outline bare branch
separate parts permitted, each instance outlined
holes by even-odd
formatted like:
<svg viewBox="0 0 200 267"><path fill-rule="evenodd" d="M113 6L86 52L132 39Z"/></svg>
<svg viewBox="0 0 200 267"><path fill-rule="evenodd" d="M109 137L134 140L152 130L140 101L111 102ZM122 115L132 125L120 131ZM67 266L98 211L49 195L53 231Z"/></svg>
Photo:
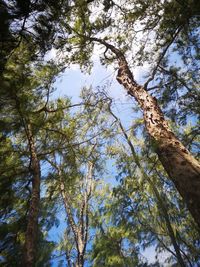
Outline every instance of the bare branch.
<svg viewBox="0 0 200 267"><path fill-rule="evenodd" d="M154 78L156 74L161 62L166 54L168 50L173 43L176 38L180 32L182 30L183 26L179 26L175 31L174 35L168 44L163 51L159 58L155 68L154 69L150 78L145 82L144 87L146 89L147 89L148 85Z"/></svg>

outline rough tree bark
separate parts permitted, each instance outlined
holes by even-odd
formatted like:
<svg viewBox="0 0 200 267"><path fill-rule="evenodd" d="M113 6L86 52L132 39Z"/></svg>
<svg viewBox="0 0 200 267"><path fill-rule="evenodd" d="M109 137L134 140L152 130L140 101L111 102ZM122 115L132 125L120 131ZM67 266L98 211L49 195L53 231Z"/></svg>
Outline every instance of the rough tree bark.
<svg viewBox="0 0 200 267"><path fill-rule="evenodd" d="M32 186L31 197L28 214L27 227L25 235L25 243L24 262L24 266L31 267L35 265L36 247L38 232L38 215L39 211L40 195L40 184L41 176L40 163L38 159L36 151L35 144L30 124L28 124L26 130L29 145L30 157L31 155L30 169L32 173Z"/></svg>
<svg viewBox="0 0 200 267"><path fill-rule="evenodd" d="M116 78L119 83L126 89L128 94L135 98L143 112L143 115L146 128L149 134L154 140L158 157L171 180L172 180L183 199L199 228L200 228L200 164L189 152L171 130L157 102L156 98L151 96L145 89L144 87L137 84L133 77L133 75L130 70L126 59L123 53L112 45L109 44L103 40L91 37L89 41L94 41L103 45L108 49L109 49L115 54L118 61L118 74Z"/></svg>

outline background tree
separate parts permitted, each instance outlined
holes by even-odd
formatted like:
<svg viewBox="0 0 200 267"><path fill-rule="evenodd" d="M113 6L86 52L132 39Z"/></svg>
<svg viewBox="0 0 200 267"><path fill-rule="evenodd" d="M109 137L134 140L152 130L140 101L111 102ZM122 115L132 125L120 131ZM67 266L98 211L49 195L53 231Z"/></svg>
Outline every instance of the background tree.
<svg viewBox="0 0 200 267"><path fill-rule="evenodd" d="M45 116L39 116L35 112L40 106L45 104L43 98L44 95L49 94L51 83L56 73L56 68L48 64L41 64L35 65L35 69L31 64L32 51L29 51L25 44L21 44L17 51L11 56L7 64L1 79L2 83L1 106L1 122L3 130L3 134L2 138L10 142L10 154L15 156L17 160L15 173L15 167L12 171L12 179L5 180L12 189L14 201L19 195L19 203L14 203L9 212L15 225L22 220L24 222L17 226L16 232L21 233L20 243L15 232L15 243L25 247L24 260L26 265L32 266L35 261L37 250L36 246L37 242L37 237L40 232L38 228L39 220L40 193L41 171L40 160L38 157L38 150L36 142L37 133L44 122ZM22 264L20 257L16 264ZM19 214L14 212L15 208L20 211ZM20 189L21 185L25 189ZM18 173L17 169L22 170ZM5 223L10 220L6 219Z"/></svg>
<svg viewBox="0 0 200 267"><path fill-rule="evenodd" d="M4 70L4 68L9 58L15 50L19 47L22 42L28 44L32 43L32 47L37 48L34 54L32 54L32 59L43 58L47 51L51 49L54 42L60 34L59 33L60 28L57 27L60 20L62 16L62 9L66 11L65 14L67 13L68 7L68 2L63 0L57 1L42 0L42 1L27 0L23 1L20 0L8 1L1 0L0 3L1 12L0 27L0 42L1 46L0 53L1 57L0 66L0 75Z"/></svg>
<svg viewBox="0 0 200 267"><path fill-rule="evenodd" d="M142 239L137 242L144 242L144 247L153 242L148 243L151 238L158 241L158 250L167 249L176 259L180 266L191 266L199 261L198 256L198 229L195 230L196 234L191 236L195 239L191 242L197 245L195 253L189 252L191 247L187 244L187 240L191 239L187 235L191 231L188 229L196 229L190 217L185 218L186 210L178 196L172 183L168 182L156 156L146 147L140 138L133 137L131 133L127 132L123 126L119 118L114 114L109 104L109 112L113 117L120 131L123 135L125 141L117 139L109 149L110 153L113 158L117 156L116 162L118 167L118 179L120 179L120 186L112 190L116 199L116 204L112 209L113 220L118 224L119 222L127 224L126 230L130 226L133 231L139 231L141 236L145 235L145 241ZM189 228L185 227L192 223ZM173 210L178 208L178 211ZM170 249L173 245L173 250Z"/></svg>

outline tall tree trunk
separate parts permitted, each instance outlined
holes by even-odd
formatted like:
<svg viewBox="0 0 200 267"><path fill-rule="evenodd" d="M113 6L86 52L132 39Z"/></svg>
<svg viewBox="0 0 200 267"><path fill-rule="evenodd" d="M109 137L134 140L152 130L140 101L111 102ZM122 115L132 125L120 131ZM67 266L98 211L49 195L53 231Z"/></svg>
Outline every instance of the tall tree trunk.
<svg viewBox="0 0 200 267"><path fill-rule="evenodd" d="M32 173L32 185L31 198L28 215L27 227L25 237L25 243L24 262L24 266L29 267L31 267L35 265L36 248L38 232L38 215L39 211L40 195L40 184L41 176L40 163L37 156L34 139L32 134L31 125L29 124L28 123L26 131L28 139L31 158L30 168Z"/></svg>
<svg viewBox="0 0 200 267"><path fill-rule="evenodd" d="M143 112L143 115L146 128L149 134L154 140L158 157L166 171L170 179L172 180L187 206L200 229L200 163L195 159L178 139L171 130L157 102L156 98L151 96L144 88L136 83L130 70L124 54L113 46L102 40L97 38L90 38L91 41L95 41L103 44L106 48L111 50L116 56L118 61L119 71L118 69L117 81L124 86L127 91L127 93L134 97L139 104Z"/></svg>

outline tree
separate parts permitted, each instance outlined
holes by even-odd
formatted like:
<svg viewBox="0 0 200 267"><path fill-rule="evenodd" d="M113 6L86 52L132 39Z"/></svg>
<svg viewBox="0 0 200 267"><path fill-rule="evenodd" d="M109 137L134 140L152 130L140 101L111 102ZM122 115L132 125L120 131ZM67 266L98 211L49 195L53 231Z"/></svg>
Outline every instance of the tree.
<svg viewBox="0 0 200 267"><path fill-rule="evenodd" d="M104 10L107 11L111 9L117 10L121 14L115 19L111 17L107 17L105 12L103 12L103 19L99 17L93 22L91 22L91 16L90 5L85 0L72 6L71 14L78 14L78 16L67 23L66 29L71 31L71 37L66 40L66 47L71 43L78 46L70 58L72 61L80 63L81 66L87 66L95 42L104 46L106 50L105 54L109 49L114 55L112 62L115 58L118 63L118 70L117 81L126 89L127 93L137 101L143 113L144 121L147 130L153 141L156 152L168 175L175 185L180 194L183 198L197 224L200 226L200 217L199 194L200 190L196 190L200 185L200 167L199 163L189 152L178 138L174 134L170 128L158 103L156 97L150 95L147 89L148 84L153 80L157 72L158 67L167 60L165 57L167 51L176 44L175 50L177 51L179 47L176 43L176 38L183 38L182 34L185 36L184 30L191 22L193 26L192 32L194 32L194 28L196 24L196 6L192 4L190 10L191 12L188 18L189 22L181 19L183 15L182 3L180 7L174 0L168 6L168 2L159 4L156 10L163 14L163 16L157 15L154 21L155 25L152 26L158 36L156 41L164 28L170 36L168 40L165 36L159 41L159 45L154 50L154 52L158 51L162 54L158 58L158 62L150 77L144 86L140 86L134 79L123 50L130 46L129 44L131 37L134 41L134 35L127 38L119 29L121 25L121 29L130 24L125 20L123 25L120 20L120 15L124 18L127 10L122 4L121 8L112 1L107 7L104 3ZM129 13L131 8L136 11L130 11L134 14L132 24L144 19L144 14L149 18L146 12L156 5L157 1L153 2L152 6L147 4L142 4L140 0L130 4ZM180 20L177 27L173 25L173 16L171 20L168 29L167 27L169 20L169 7L177 8L180 15ZM117 37L113 39L113 42L122 46L120 50L106 41L111 37L105 33L106 29L117 30ZM103 31L102 38L97 38L94 36ZM195 49L199 46L198 41L195 41ZM188 53L184 53L183 58L188 57ZM104 60L110 61L106 55ZM111 21L116 22L113 27ZM161 40L165 45L160 45ZM157 23L159 26L157 31L156 27ZM127 43L125 38L128 39Z"/></svg>
<svg viewBox="0 0 200 267"><path fill-rule="evenodd" d="M188 213L187 207L200 228L200 167L198 162L189 152L198 157L198 141L199 128L196 124L198 117L199 95L198 91L199 77L199 58L200 44L198 36L199 28L199 3L190 0L178 1L174 0L166 1L119 1L48 1L0 1L1 13L0 20L1 68L0 126L1 132L0 158L0 181L2 197L0 204L1 219L0 232L1 262L6 266L42 266L50 264L50 255L56 258L65 254L68 265L73 265L72 256L79 267L85 264L116 266L148 265L140 254L141 248L156 246L157 251L168 251L171 255L166 259L172 264L187 265L199 264L199 239L197 227ZM74 104L67 98L60 98L50 102L52 86L58 74L69 65L77 62L82 70L89 73L92 68L94 51L97 47L104 48L99 51L102 65L112 65L118 71L117 80L126 90L127 95L135 101L134 115L139 118L135 119L131 128L135 137L128 133L109 105L111 101L104 92L100 94L83 88L81 103ZM118 173L118 183L115 188L109 187L108 192L101 190L103 177L93 191L92 176L104 175L104 160L108 166L114 160ZM59 225L59 216L63 210L66 218L65 231L58 245L47 239L51 227ZM136 66L149 64L148 73L143 79L143 85L139 85L133 74ZM52 47L58 52L59 65L52 61L47 61L49 51ZM104 156L112 155L108 161ZM177 194L175 187L179 190L181 197ZM108 113L115 117L113 121ZM92 192L95 196L91 202ZM138 111L140 107L143 117Z"/></svg>
<svg viewBox="0 0 200 267"><path fill-rule="evenodd" d="M0 26L0 40L1 48L0 53L1 57L0 64L0 74L3 72L8 59L9 59L22 42L27 45L31 43L33 47L37 48L34 54L32 54L32 60L38 58L43 58L47 51L51 49L53 44L55 40L59 35L59 30L57 26L59 21L62 16L62 8L67 11L68 7L68 2L62 0L58 1L53 1L45 0L39 1L25 0L27 1L15 0L11 2L2 0L0 2L1 13Z"/></svg>
<svg viewBox="0 0 200 267"><path fill-rule="evenodd" d="M112 226L108 227L104 232L101 228L101 231L97 233L93 247L92 252L93 266L95 267L100 266L98 267L109 266L107 267L116 266L120 267L123 266L133 266L133 264L136 266L142 266L142 260L138 257L139 252L138 252L136 247L134 247L134 244L128 243L128 237L127 239L128 234L125 228L121 225L116 227Z"/></svg>
<svg viewBox="0 0 200 267"><path fill-rule="evenodd" d="M152 153L148 161L147 158L145 166L142 159L145 155L144 152L136 152L131 135L127 133L120 120L113 112L111 109L111 102L108 106L108 111L113 117L117 126L123 135L126 142L121 141L110 147L111 156L118 155L117 165L118 165L120 181L121 185L113 190L116 200L116 205L114 200L111 205L111 207L114 203L113 212L113 220L117 222L121 221L122 223L133 224L132 227L135 231L147 231L145 241L148 245L148 241L152 236L156 236L157 242L176 257L177 261L180 266L187 266L186 263L192 266L199 259L195 259L196 253L190 258L191 252L186 252L189 248L183 240L189 239L182 236L186 233L182 232L182 227L179 228L176 222L177 220L179 225L184 225L185 217L179 214L185 213L180 204L178 212L174 212L172 216L170 213L173 206L175 207L180 200L176 199L176 192L172 193L173 187L170 189L164 178L164 184L162 181L163 177L156 166L156 160L150 160L156 157ZM162 233L164 229L165 235L169 237L170 242L174 249L174 253L165 243L165 237L163 241ZM157 223L153 226L150 225L151 217L154 217L152 224ZM138 223L135 222L137 219L142 228L138 230ZM175 198L173 201L175 203L169 203L171 198ZM152 162L152 166L147 166L148 162ZM181 217L175 219L176 214ZM152 208L155 204L158 208ZM149 232L151 233L150 237L147 237ZM198 241L198 230L196 236ZM190 226L191 230L195 226ZM167 190L167 196L164 191ZM120 149L120 142L121 144L122 148ZM130 157L128 151L130 149ZM149 212L150 217L147 216ZM141 153L143 154L141 159ZM116 211L119 207L119 211ZM159 224L161 228L158 227Z"/></svg>
<svg viewBox="0 0 200 267"><path fill-rule="evenodd" d="M69 266L83 266L87 258L87 247L90 241L91 223L90 223L92 200L95 202L94 193L96 181L95 176L102 171L102 161L101 150L103 146L99 136L105 133L105 125L107 122L101 112L103 100L94 98L90 91L85 90L82 96L82 102L78 104L71 104L69 99L59 99L55 101L49 102L45 109L41 109L40 112L47 112L46 123L41 133L41 142L43 152L42 157L49 167L49 170L46 176L45 183L46 192L45 197L47 202L51 202L53 207L59 207L60 212L65 214L66 222L65 231L58 246L57 252L66 256L66 261ZM74 108L73 112L70 108Z"/></svg>
<svg viewBox="0 0 200 267"><path fill-rule="evenodd" d="M93 165L90 161L88 164L88 171L85 175L84 181L78 181L82 184L81 187L73 185L81 193L75 193L71 186L66 189L66 178L64 178L70 174L64 172L61 167L50 161L49 163L56 169L59 182L59 189L65 210L69 226L65 233L65 237L63 250L65 251L66 259L69 267L73 265L74 260L75 262L75 266L79 267L83 267L85 261L86 247L88 243L89 221L89 201L91 197L93 184L92 179ZM75 246L77 253L74 258L72 255L72 251L74 248L73 243ZM70 239L71 243L68 243ZM75 204L74 199L76 199ZM72 193L68 192L72 191Z"/></svg>
<svg viewBox="0 0 200 267"><path fill-rule="evenodd" d="M132 127L126 130L111 109L112 99L108 98L104 106L105 112L112 115L114 122L108 118L107 119L112 127L116 126L119 130L113 129L111 135L107 152L112 158L117 160L113 164L117 166L119 186L113 189L113 196L101 195L102 198L107 199L104 204L99 204L99 216L95 215L97 226L100 230L100 236L98 233L94 243L94 262L99 265L103 257L111 257L111 255L103 256L103 250L109 254L108 244L103 242L107 235L103 217L105 215L108 229L113 224L120 232L120 227L126 230L122 238L122 242L128 243L123 240L133 238L134 242L132 245L139 243L141 247L148 247L157 244L157 251L167 250L171 255L166 259L171 263L176 261L183 266L196 264L199 260L198 253L198 232L179 197L172 183L167 180L164 172L158 161L157 157L151 148L147 144L148 140L141 140L141 129L139 129L140 134L136 137L137 125L140 119L136 119ZM100 92L94 97L106 97L105 93ZM129 247L123 247L124 255ZM114 237L111 240L114 246ZM191 243L186 241L194 239ZM191 244L195 244L192 250ZM133 127L134 133L130 131ZM135 254L131 260L134 261ZM99 241L101 235L102 242ZM116 260L121 260L119 256ZM101 209L104 213L100 213ZM96 246L99 247L96 251ZM137 137L139 139L136 143ZM128 259L126 255L125 259Z"/></svg>
<svg viewBox="0 0 200 267"><path fill-rule="evenodd" d="M33 51L29 51L25 44L21 44L12 56L8 61L3 74L1 77L2 84L1 107L2 123L4 127L4 138L9 137L11 141L11 150L13 154L14 147L16 150L15 152L20 161L19 166L21 167L23 176L22 184L29 193L23 201L24 206L26 202L27 207L22 210L24 223L26 230L21 234L24 238L24 245L22 241L20 244L24 246L24 266L33 266L34 262L36 262L37 246L36 247L39 230L38 228L39 222L40 192L41 172L40 160L38 156L38 150L36 142L36 134L44 122L45 118L43 115L38 116L37 112L35 113L40 106L45 104L43 100L43 94L49 94L51 83L57 71L55 67L51 68L51 64L40 64L33 69L31 65L31 58ZM14 181L9 183L11 187L18 184L15 180L20 174L16 173L14 176ZM19 59L23 56L23 60ZM13 212L12 208L9 212ZM15 189L18 193L18 188ZM14 215L14 222L16 219ZM22 143L20 145L20 139ZM15 196L15 190L13 190Z"/></svg>

